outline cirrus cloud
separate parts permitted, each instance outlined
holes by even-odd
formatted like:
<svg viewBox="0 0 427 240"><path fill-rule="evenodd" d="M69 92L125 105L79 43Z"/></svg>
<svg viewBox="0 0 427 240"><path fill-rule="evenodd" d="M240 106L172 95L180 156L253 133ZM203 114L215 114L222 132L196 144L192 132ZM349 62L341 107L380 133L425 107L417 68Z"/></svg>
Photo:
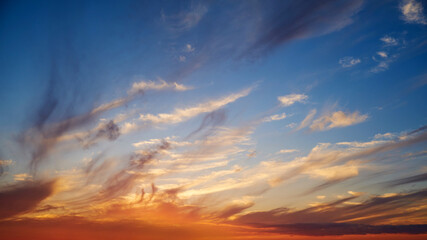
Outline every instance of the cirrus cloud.
<svg viewBox="0 0 427 240"><path fill-rule="evenodd" d="M288 94L290 95L280 96L279 95L278 99L282 106L286 106L284 107L290 106L297 102L303 102L308 99L308 96L304 94Z"/></svg>
<svg viewBox="0 0 427 240"><path fill-rule="evenodd" d="M332 129L332 128L343 127L354 125L360 123L364 121L368 118L368 115L362 115L358 112L357 111L352 113L345 113L342 111L338 111L330 114L325 115L313 121L312 125L310 127L311 130L316 131L320 131Z"/></svg>

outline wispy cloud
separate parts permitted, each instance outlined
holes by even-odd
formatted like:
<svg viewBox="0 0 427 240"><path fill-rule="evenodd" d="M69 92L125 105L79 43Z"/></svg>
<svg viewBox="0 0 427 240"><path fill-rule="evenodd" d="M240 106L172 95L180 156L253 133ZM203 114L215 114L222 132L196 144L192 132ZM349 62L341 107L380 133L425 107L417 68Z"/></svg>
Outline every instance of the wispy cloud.
<svg viewBox="0 0 427 240"><path fill-rule="evenodd" d="M277 154L284 154L298 152L298 150L296 149L283 149L279 151L278 150Z"/></svg>
<svg viewBox="0 0 427 240"><path fill-rule="evenodd" d="M359 11L363 1L353 1L341 4L336 4L336 2L305 1L300 3L291 3L293 11L291 14L284 14L285 9L289 9L289 3L283 2L282 10L275 12L264 21L265 28L260 33L259 38L255 42L248 50L248 54L258 54L268 52L280 45L292 40L322 35L337 31L352 23L352 16ZM334 12L334 14L326 14L326 12Z"/></svg>
<svg viewBox="0 0 427 240"><path fill-rule="evenodd" d="M191 29L197 25L203 18L208 11L208 7L202 4L194 4L187 9L173 14L167 15L163 10L161 13L161 17L167 28L176 33L180 33Z"/></svg>
<svg viewBox="0 0 427 240"><path fill-rule="evenodd" d="M422 3L415 0L403 0L400 5L400 8L402 15L403 20L408 23L414 23L426 25L427 23L426 17L424 15L423 11L424 9Z"/></svg>
<svg viewBox="0 0 427 240"><path fill-rule="evenodd" d="M377 139L391 139L395 137L395 134L391 133L387 133L381 134L379 133L375 135L374 138Z"/></svg>
<svg viewBox="0 0 427 240"><path fill-rule="evenodd" d="M193 89L192 87L186 86L185 85L174 82L173 83L169 83L164 80L159 78L157 81L142 81L133 83L131 89L129 90L129 94L134 94L141 91L150 90L167 90L184 91ZM185 57L184 60L185 62Z"/></svg>
<svg viewBox="0 0 427 240"><path fill-rule="evenodd" d="M380 39L384 44L385 47L391 46L395 46L399 44L398 40L395 38L388 35L386 35Z"/></svg>
<svg viewBox="0 0 427 240"><path fill-rule="evenodd" d="M268 122L280 120L285 119L287 117L286 114L287 113L283 113L281 114L277 114L266 117L263 120L263 122Z"/></svg>
<svg viewBox="0 0 427 240"><path fill-rule="evenodd" d="M299 130L306 127L311 123L314 118L314 117L317 112L317 110L316 109L312 109L303 120L298 127L297 130Z"/></svg>
<svg viewBox="0 0 427 240"><path fill-rule="evenodd" d="M381 224L389 224L398 219L404 218L405 215L416 217L420 217L423 211L420 209L424 201L426 190L421 190L412 192L392 195L388 196L374 196L356 205L346 203L359 197L353 195L329 203L321 204L301 210L297 210L293 211L287 208L280 208L269 211L261 212L254 212L241 216L235 220L236 222L249 224L260 227L265 226L281 228L285 233L288 226L285 224L302 223L312 223L311 227L315 228L319 226L315 224L338 223ZM310 225L305 225L304 231L306 235L330 235L353 234L359 234L365 231L372 233L382 233L391 231L388 226L374 231L367 226L358 226L362 228L355 231L350 228L338 228L334 230L320 232L310 229ZM420 229L416 228L408 232L420 233ZM289 226L290 233L294 233L291 226ZM402 214L402 210L406 211L406 214Z"/></svg>
<svg viewBox="0 0 427 240"><path fill-rule="evenodd" d="M351 57L347 56L349 57L344 57L339 60L339 64L341 64L341 66L345 68L352 67L360 63L361 61L360 59Z"/></svg>
<svg viewBox="0 0 427 240"><path fill-rule="evenodd" d="M290 95L280 96L279 95L278 99L282 106L286 106L284 107L290 106L297 102L305 102L308 98L308 96L304 94L288 94Z"/></svg>
<svg viewBox="0 0 427 240"><path fill-rule="evenodd" d="M387 53L383 51L379 51L378 53L377 51L377 55L382 56L380 57L387 58L388 56L388 54Z"/></svg>
<svg viewBox="0 0 427 240"><path fill-rule="evenodd" d="M192 52L196 49L190 44L186 44L186 45L184 49L185 52Z"/></svg>
<svg viewBox="0 0 427 240"><path fill-rule="evenodd" d="M403 178L394 180L388 182L387 185L391 187L394 187L406 184L413 183L422 182L427 181L427 173L423 173L421 174L420 174Z"/></svg>
<svg viewBox="0 0 427 240"><path fill-rule="evenodd" d="M358 112L349 113L345 113L342 111L338 111L328 114L324 115L317 119L313 121L312 125L310 127L311 130L316 131L322 131L332 129L332 128L343 127L354 125L365 121L368 117L368 115L362 115Z"/></svg>
<svg viewBox="0 0 427 240"><path fill-rule="evenodd" d="M225 97L220 99L206 102L193 107L183 108L179 108L175 109L172 113L163 113L155 115L151 114L141 114L138 121L145 122L156 124L176 124L194 117L200 115L200 114L214 111L220 108L241 98L247 96L251 92L252 88L249 88L242 91Z"/></svg>

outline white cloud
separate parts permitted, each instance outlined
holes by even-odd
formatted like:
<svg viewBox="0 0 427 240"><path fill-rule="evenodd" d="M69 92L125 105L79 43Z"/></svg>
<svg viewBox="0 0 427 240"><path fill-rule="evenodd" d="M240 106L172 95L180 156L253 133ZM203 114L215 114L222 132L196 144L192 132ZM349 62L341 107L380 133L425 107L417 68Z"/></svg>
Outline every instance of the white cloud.
<svg viewBox="0 0 427 240"><path fill-rule="evenodd" d="M382 72L388 69L389 67L389 63L384 61L380 61L382 62L379 62L377 66L371 69L371 72L375 73Z"/></svg>
<svg viewBox="0 0 427 240"><path fill-rule="evenodd" d="M377 134L373 137L376 139L390 139L395 137L395 135L391 133L386 133L382 134Z"/></svg>
<svg viewBox="0 0 427 240"><path fill-rule="evenodd" d="M183 91L190 90L193 88L185 85L174 82L173 83L169 83L160 78L156 81L142 81L133 83L133 84L130 90L129 89L129 94L133 94L137 93L141 91L150 90L168 90Z"/></svg>
<svg viewBox="0 0 427 240"><path fill-rule="evenodd" d="M179 56L179 62L185 62L186 61L186 57L184 56Z"/></svg>
<svg viewBox="0 0 427 240"><path fill-rule="evenodd" d="M386 46L394 46L398 45L398 41L397 39L387 35L385 36L380 39L385 45Z"/></svg>
<svg viewBox="0 0 427 240"><path fill-rule="evenodd" d="M423 14L423 8L422 3L415 0L405 0L401 2L400 7L400 8L402 15L403 20L407 22L408 23L415 23L422 24L426 25L427 23L426 17Z"/></svg>
<svg viewBox="0 0 427 240"><path fill-rule="evenodd" d="M277 154L285 154L289 153L298 152L298 150L296 149L283 149L279 151L278 150Z"/></svg>
<svg viewBox="0 0 427 240"><path fill-rule="evenodd" d="M185 51L186 52L192 52L196 49L190 44L186 44Z"/></svg>
<svg viewBox="0 0 427 240"><path fill-rule="evenodd" d="M178 147L191 145L191 143L186 141L176 141L172 139L176 139L176 137L174 136L172 137L167 137L163 139L151 139L134 143L132 145L137 148L145 147L147 146L158 145L162 143L162 141L166 141L173 146L177 146Z"/></svg>
<svg viewBox="0 0 427 240"><path fill-rule="evenodd" d="M307 95L301 94L288 94L290 95L280 96L279 95L278 99L281 103L282 106L289 106L297 102L304 102L308 97Z"/></svg>
<svg viewBox="0 0 427 240"><path fill-rule="evenodd" d="M387 58L388 56L388 54L387 53L383 51L380 51L376 53L378 54L378 55L384 58Z"/></svg>
<svg viewBox="0 0 427 240"><path fill-rule="evenodd" d="M252 88L248 88L238 93L234 94L228 96L218 100L214 100L203 103L193 107L183 108L179 108L175 109L172 113L163 113L155 115L151 114L141 114L139 118L140 121L149 122L156 124L172 124L179 123L183 121L187 120L200 114L214 111L228 104L233 102L242 97L246 96L251 92Z"/></svg>
<svg viewBox="0 0 427 240"><path fill-rule="evenodd" d="M341 111L337 111L330 114L325 115L313 121L312 125L310 126L311 130L316 131L321 131L330 129L338 127L344 127L360 123L364 121L368 118L368 115L362 115L361 116L359 112L349 113L347 114Z"/></svg>
<svg viewBox="0 0 427 240"><path fill-rule="evenodd" d="M263 120L263 122L269 122L274 121L281 120L285 118L286 118L286 113L281 113L283 114L277 114L266 117Z"/></svg>
<svg viewBox="0 0 427 240"><path fill-rule="evenodd" d="M359 165L351 162L350 162L343 165L338 165L330 167L318 168L308 171L307 173L311 175L312 177L321 178L328 180L335 180L344 179L357 176L359 173Z"/></svg>
<svg viewBox="0 0 427 240"><path fill-rule="evenodd" d="M339 60L339 65L340 63L342 67L346 68L354 66L360 63L361 61L360 59L351 57L344 57Z"/></svg>
<svg viewBox="0 0 427 240"><path fill-rule="evenodd" d="M285 126L289 128L294 128L298 125L294 122L291 123L287 125Z"/></svg>

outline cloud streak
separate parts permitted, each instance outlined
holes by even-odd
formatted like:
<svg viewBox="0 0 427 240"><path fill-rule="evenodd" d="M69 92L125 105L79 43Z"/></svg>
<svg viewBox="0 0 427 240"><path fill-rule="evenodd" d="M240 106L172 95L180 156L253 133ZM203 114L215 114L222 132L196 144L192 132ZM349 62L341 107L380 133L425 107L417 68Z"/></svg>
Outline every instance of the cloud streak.
<svg viewBox="0 0 427 240"><path fill-rule="evenodd" d="M358 112L349 113L345 113L341 111L337 111L330 114L324 115L317 119L313 121L313 122L309 128L313 131L321 131L328 130L334 128L339 128L354 125L365 121L368 117L368 115L362 115Z"/></svg>
<svg viewBox="0 0 427 240"><path fill-rule="evenodd" d="M279 103L280 101L281 105L285 107L290 106L297 102L303 102L308 99L308 96L303 94L288 94L290 95L280 96L278 97Z"/></svg>

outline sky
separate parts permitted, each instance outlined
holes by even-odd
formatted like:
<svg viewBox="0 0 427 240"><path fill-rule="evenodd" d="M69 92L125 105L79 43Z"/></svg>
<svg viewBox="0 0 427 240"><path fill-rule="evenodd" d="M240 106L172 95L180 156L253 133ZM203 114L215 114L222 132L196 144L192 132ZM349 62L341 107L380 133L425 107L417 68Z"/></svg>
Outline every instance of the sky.
<svg viewBox="0 0 427 240"><path fill-rule="evenodd" d="M427 2L419 0L377 1L292 0L274 1L18 1L0 2L0 234L8 239L139 239L283 239L426 239L427 233Z"/></svg>

